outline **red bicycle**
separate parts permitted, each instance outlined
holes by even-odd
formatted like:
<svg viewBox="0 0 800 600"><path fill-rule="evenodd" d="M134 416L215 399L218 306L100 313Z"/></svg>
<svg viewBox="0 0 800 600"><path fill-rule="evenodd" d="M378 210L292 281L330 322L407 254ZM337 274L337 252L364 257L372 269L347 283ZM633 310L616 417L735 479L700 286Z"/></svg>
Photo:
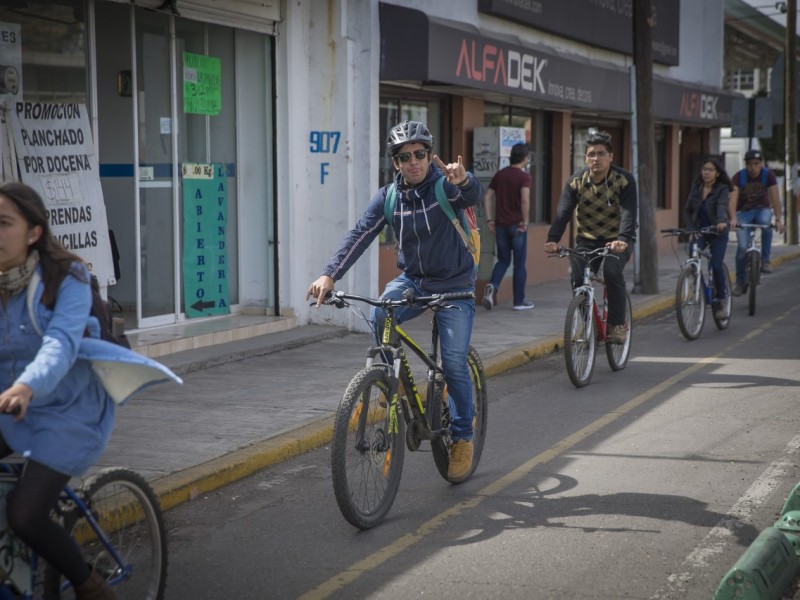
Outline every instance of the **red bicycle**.
<svg viewBox="0 0 800 600"><path fill-rule="evenodd" d="M602 274L602 262L610 253L608 246L592 250L581 250L559 247L557 257L564 257L574 254L585 260L583 283L574 289L573 298L567 311L564 333L564 353L567 370L571 382L578 388L583 387L589 383L594 372L596 343L604 343L608 362L613 371L622 370L626 365L630 356L632 329L632 309L629 295L626 292L626 335L624 343L608 343L607 306L607 291ZM595 299L595 281L603 286L603 308L599 308ZM594 260L601 260L597 275L593 272L591 265Z"/></svg>

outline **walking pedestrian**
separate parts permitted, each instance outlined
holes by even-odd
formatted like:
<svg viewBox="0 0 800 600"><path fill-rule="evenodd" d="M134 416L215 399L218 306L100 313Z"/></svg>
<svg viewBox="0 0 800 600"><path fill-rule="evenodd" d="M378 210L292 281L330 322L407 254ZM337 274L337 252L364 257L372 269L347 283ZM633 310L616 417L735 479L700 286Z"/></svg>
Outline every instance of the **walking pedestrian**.
<svg viewBox="0 0 800 600"><path fill-rule="evenodd" d="M484 198L484 205L488 229L496 234L497 261L493 268L491 278L484 288L483 305L488 311L493 307L496 293L513 259L513 309L518 311L533 309L534 303L525 299L527 246L527 234L530 212L530 201L531 179L530 174L525 170L529 162L530 148L528 144L520 143L512 147L510 157L510 165L498 171L493 177Z"/></svg>

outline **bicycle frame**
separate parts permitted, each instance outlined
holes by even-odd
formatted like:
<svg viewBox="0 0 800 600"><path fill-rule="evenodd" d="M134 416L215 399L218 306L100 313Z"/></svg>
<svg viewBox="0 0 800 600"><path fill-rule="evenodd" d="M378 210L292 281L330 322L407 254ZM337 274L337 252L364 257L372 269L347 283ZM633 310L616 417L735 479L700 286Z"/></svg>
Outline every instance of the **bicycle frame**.
<svg viewBox="0 0 800 600"><path fill-rule="evenodd" d="M730 278L726 265L722 264L720 273L715 273L711 250L701 246L701 242L710 243L710 235L727 235L727 231L720 231L715 224L697 229L670 228L660 230L666 236L688 236L687 258L681 262L681 272L678 278L675 303L676 315L679 328L684 337L690 341L698 339L704 327L707 308L712 307L712 317L718 330L728 329L732 312ZM721 290L717 285L716 275L720 275L723 281ZM702 263L706 259L705 271Z"/></svg>
<svg viewBox="0 0 800 600"><path fill-rule="evenodd" d="M708 259L708 279L710 280L713 275L710 253L700 249L697 241L690 241L689 257L684 264L684 268L690 268L699 275L696 280L695 296L699 297L701 290L705 298L707 303L712 303L710 283L706 281L706 276L703 270L702 259L704 257Z"/></svg>
<svg viewBox="0 0 800 600"><path fill-rule="evenodd" d="M590 261L587 260L584 268L583 285L576 287L573 291L573 295L586 294L588 301L592 308L592 313L596 329L596 337L598 341L603 342L607 339L607 334L606 324L607 316L607 291L603 277L592 272L590 265ZM596 292L593 282L599 282L603 287L603 305L602 314L595 299ZM602 271L602 261L598 270Z"/></svg>
<svg viewBox="0 0 800 600"><path fill-rule="evenodd" d="M372 365L376 357L380 355L392 357L392 386L389 391L390 397L389 423L396 418L399 386L401 381L401 375L406 378L410 388L406 390L407 410L402 413L407 424L411 421L411 413L418 412L419 416L425 415L425 406L419 393L407 355L403 347L403 343L417 356L421 359L428 369L427 398L433 397L436 375L443 377L443 372L438 363L438 341L439 337L438 322L434 318L432 332L432 351L429 353L422 349L396 322L393 307L389 306L382 330L381 345L368 348L367 368ZM425 439L434 439L442 435L441 431L428 431ZM425 420L426 424L431 425Z"/></svg>
<svg viewBox="0 0 800 600"><path fill-rule="evenodd" d="M39 556L8 529L5 519L6 495L18 481L24 465L23 461L0 461L0 489L6 488L0 499L0 512L4 533L0 539L0 549L2 556L0 563L0 576L4 580L10 580L21 595L17 595L7 584L0 583L0 600L33 600L34 576L38 568ZM99 525L94 516L75 490L69 486L65 486L57 504L74 505L86 519L100 542L119 567L118 573L108 583L113 586L131 575L131 567L126 565L106 534ZM72 586L67 582L62 585L61 592L66 591Z"/></svg>
<svg viewBox="0 0 800 600"><path fill-rule="evenodd" d="M771 224L765 225L754 223L750 223L746 224L740 224L737 226L747 230L748 238L748 244L745 252L758 252L760 258L760 249L759 245L756 245L756 230L760 231L759 243L763 243L763 230L769 228L773 227Z"/></svg>

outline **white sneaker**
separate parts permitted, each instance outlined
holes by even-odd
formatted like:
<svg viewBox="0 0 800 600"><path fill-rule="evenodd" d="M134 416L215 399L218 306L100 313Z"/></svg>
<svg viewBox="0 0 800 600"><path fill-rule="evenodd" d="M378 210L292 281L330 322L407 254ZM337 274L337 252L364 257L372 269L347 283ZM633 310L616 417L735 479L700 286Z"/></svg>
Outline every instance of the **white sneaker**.
<svg viewBox="0 0 800 600"><path fill-rule="evenodd" d="M519 311L532 309L535 307L534 303L527 300L523 300L522 304L516 305L513 306L513 310L517 310Z"/></svg>
<svg viewBox="0 0 800 600"><path fill-rule="evenodd" d="M495 292L495 288L491 283L487 283L485 287L484 297L482 302L484 307L488 310L492 309L494 303L493 298Z"/></svg>

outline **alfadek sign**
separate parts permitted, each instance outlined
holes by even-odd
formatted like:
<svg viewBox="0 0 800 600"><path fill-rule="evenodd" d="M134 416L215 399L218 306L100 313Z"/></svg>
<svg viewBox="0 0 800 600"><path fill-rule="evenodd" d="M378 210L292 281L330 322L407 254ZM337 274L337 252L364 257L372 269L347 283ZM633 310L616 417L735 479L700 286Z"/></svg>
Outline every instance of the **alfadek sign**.
<svg viewBox="0 0 800 600"><path fill-rule="evenodd" d="M631 81L629 71L623 67L578 56L557 54L552 49L536 44L522 45L487 35L473 27L437 18L430 18L422 12L393 5L380 4L381 40L380 78L384 81L403 81L432 82L536 99L541 102L594 112L603 111L619 114L632 113L630 93ZM733 95L722 90L654 76L653 91L653 114L658 119L708 126L725 126L730 124Z"/></svg>

